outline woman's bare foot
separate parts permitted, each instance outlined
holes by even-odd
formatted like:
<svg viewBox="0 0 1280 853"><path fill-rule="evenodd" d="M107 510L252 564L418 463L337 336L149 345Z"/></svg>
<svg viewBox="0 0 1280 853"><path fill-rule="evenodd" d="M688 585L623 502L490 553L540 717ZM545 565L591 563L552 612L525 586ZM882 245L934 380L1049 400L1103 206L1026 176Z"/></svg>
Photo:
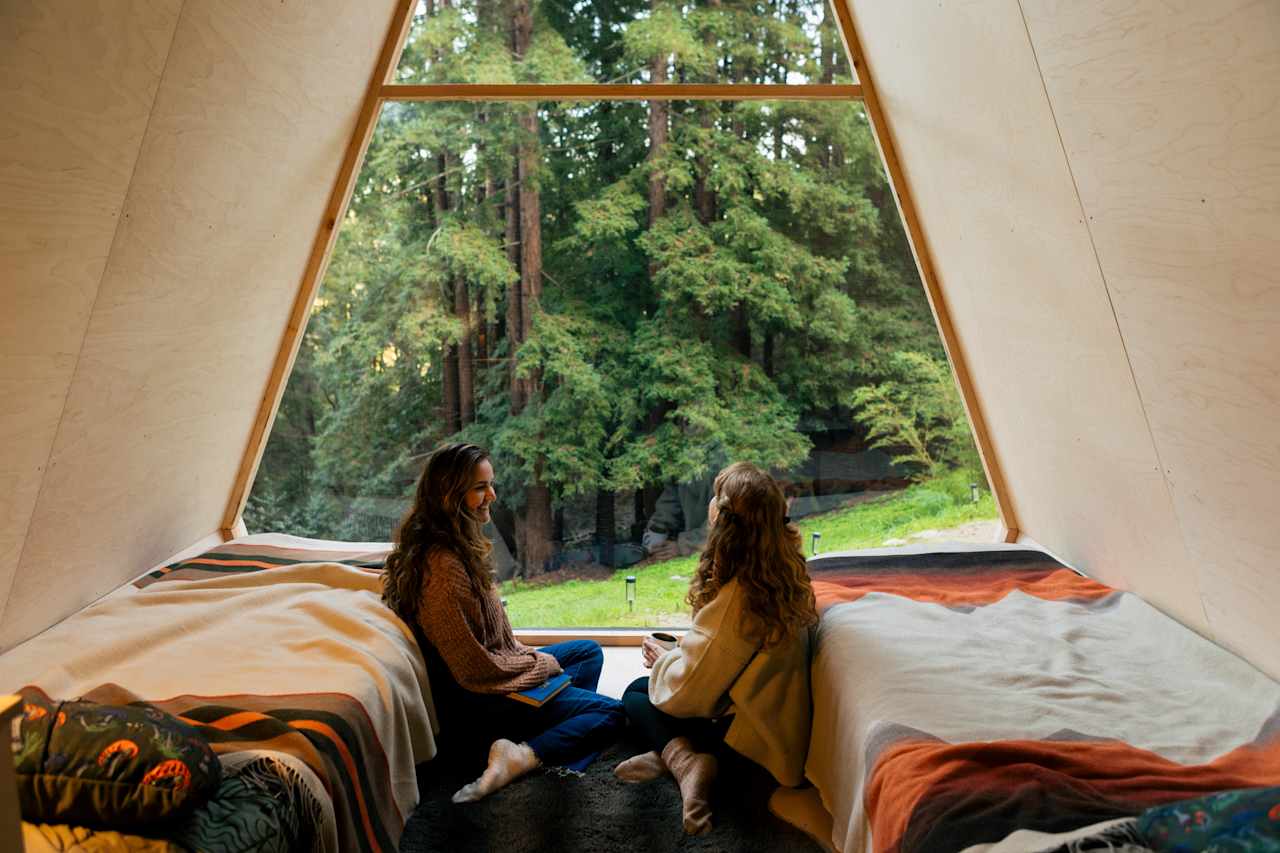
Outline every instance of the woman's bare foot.
<svg viewBox="0 0 1280 853"><path fill-rule="evenodd" d="M517 744L507 739L498 739L491 745L487 767L479 778L458 790L451 799L455 803L474 802L492 793L539 766L541 762L526 743Z"/></svg>
<svg viewBox="0 0 1280 853"><path fill-rule="evenodd" d="M669 772L659 753L655 751L650 751L632 757L623 761L616 766L613 772L616 777L625 782L632 783L647 782L665 775Z"/></svg>

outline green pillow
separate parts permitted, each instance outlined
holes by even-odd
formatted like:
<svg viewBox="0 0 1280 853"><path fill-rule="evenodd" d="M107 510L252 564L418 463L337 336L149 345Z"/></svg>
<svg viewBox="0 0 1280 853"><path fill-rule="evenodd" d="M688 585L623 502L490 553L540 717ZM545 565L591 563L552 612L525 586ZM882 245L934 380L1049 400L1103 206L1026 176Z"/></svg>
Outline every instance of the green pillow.
<svg viewBox="0 0 1280 853"><path fill-rule="evenodd" d="M54 702L33 691L24 691L24 712L14 748L21 814L27 821L129 829L183 815L209 798L221 780L221 766L207 741L193 727L152 706L141 703L125 706L104 705L85 701Z"/></svg>

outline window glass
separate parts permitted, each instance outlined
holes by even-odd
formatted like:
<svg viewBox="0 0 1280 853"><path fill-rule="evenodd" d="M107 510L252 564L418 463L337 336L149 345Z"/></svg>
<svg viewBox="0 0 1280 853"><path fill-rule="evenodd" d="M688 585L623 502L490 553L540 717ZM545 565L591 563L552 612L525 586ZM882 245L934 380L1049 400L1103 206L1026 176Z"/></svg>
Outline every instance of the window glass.
<svg viewBox="0 0 1280 853"><path fill-rule="evenodd" d="M246 510L248 528L348 540L388 540L408 505L424 456L444 440L469 440L491 449L500 499L490 532L509 613L516 627L590 627L688 623L685 594L703 535L711 478L729 460L750 460L777 473L810 552L890 545L943 534L993 541L995 510L862 106L856 102L654 102L574 104L392 103L385 106L344 220ZM634 605L627 598L628 575L636 577Z"/></svg>
<svg viewBox="0 0 1280 853"><path fill-rule="evenodd" d="M853 82L834 14L823 0L790 0L786 2L738 2L734 0L704 0L694 3L611 0L584 3L579 0L424 0L418 5L394 82L419 84L702 83L806 84Z"/></svg>

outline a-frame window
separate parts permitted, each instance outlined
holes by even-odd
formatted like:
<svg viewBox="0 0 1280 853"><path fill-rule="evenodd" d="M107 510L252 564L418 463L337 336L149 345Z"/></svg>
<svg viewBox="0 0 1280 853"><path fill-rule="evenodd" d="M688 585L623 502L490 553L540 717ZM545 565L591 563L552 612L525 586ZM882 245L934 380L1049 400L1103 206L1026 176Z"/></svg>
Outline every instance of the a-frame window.
<svg viewBox="0 0 1280 853"><path fill-rule="evenodd" d="M324 538L385 541L406 509L423 455L443 440L462 438L491 448L502 499L492 530L509 613L516 627L598 627L686 622L683 598L702 535L710 478L728 460L745 459L771 468L786 484L810 551L880 546L932 529L960 527L992 539L997 509L946 358L949 341L940 338L872 127L873 105L853 79L835 13L816 0L787 3L611 4L543 4L502 16L481 3L418 5L395 80L376 89L377 118L318 294L300 319L306 327L245 512L247 526Z"/></svg>

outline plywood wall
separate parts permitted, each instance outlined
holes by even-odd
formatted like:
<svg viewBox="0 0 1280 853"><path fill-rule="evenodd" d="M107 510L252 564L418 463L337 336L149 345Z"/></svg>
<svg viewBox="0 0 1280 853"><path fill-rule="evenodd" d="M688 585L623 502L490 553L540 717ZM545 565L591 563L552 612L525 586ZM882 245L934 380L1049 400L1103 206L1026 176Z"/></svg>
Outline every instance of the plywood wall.
<svg viewBox="0 0 1280 853"><path fill-rule="evenodd" d="M193 0L24 4L0 0L0 96L6 119L0 131L0 258L4 272L0 382L15 404L0 422L0 438L21 442L21 454L6 447L0 472L0 512L0 651L30 636L218 527L319 220L392 14L393 0L352 4L337 0Z"/></svg>
<svg viewBox="0 0 1280 853"><path fill-rule="evenodd" d="M0 541L0 609L14 583L27 534L101 280L120 222L120 216L171 44L182 0L52 0L40 3L0 0L0 163L0 400Z"/></svg>
<svg viewBox="0 0 1280 853"><path fill-rule="evenodd" d="M1109 583L1137 591L1175 617L1280 677L1280 624L1266 612L1280 594L1280 263L1280 5L1256 2L991 0L883 3L851 0L851 6L1012 494L1022 532Z"/></svg>

